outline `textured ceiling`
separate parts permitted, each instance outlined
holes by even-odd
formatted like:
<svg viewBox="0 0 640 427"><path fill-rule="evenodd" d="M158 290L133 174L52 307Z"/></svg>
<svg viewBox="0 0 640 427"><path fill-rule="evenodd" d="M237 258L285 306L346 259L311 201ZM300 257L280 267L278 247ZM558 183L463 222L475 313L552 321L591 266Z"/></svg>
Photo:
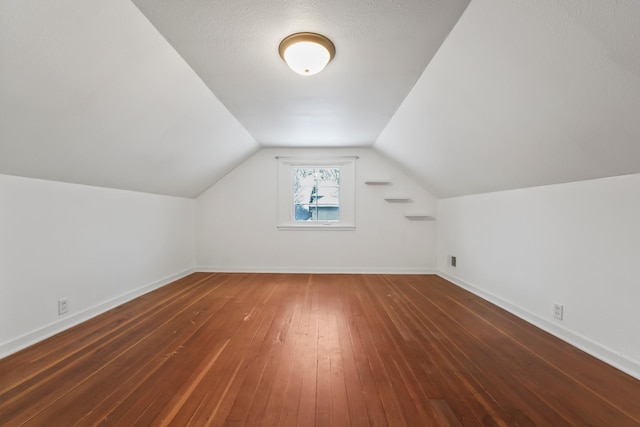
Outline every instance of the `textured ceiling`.
<svg viewBox="0 0 640 427"><path fill-rule="evenodd" d="M185 0L0 0L0 173L187 197L195 197L262 146L370 146L394 160L437 196L446 197L640 172L640 3L636 0L472 0L423 0ZM337 47L336 58L323 73L307 79L291 72L276 54L281 38L297 31L316 31L331 37Z"/></svg>
<svg viewBox="0 0 640 427"><path fill-rule="evenodd" d="M317 0L294 1L280 0L237 0L233 1L197 0L176 1L134 0L134 2L254 138L263 146L370 146L409 92L468 4L468 0ZM321 74L310 77L300 76L289 70L278 54L278 45L287 35L302 31L319 32L333 40L337 50L336 57Z"/></svg>

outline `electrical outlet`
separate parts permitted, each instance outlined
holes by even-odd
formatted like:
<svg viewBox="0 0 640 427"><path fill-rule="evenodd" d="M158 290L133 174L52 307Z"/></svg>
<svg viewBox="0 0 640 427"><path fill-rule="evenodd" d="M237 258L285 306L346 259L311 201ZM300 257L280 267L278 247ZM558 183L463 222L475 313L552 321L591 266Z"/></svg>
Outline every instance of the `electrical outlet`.
<svg viewBox="0 0 640 427"><path fill-rule="evenodd" d="M563 305L561 304L554 304L554 318L561 320L563 319Z"/></svg>
<svg viewBox="0 0 640 427"><path fill-rule="evenodd" d="M457 265L457 257L455 256L451 256L450 259L450 263L452 267L456 267Z"/></svg>
<svg viewBox="0 0 640 427"><path fill-rule="evenodd" d="M63 315L68 313L68 299L65 298L63 299L58 300L58 313L59 315Z"/></svg>

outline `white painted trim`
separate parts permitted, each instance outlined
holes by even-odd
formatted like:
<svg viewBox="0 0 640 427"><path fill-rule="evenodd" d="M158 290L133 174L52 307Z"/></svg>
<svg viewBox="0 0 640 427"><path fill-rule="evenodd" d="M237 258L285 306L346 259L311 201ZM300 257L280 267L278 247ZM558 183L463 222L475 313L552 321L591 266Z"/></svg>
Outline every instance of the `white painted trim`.
<svg viewBox="0 0 640 427"><path fill-rule="evenodd" d="M277 226L278 229L284 231L320 231L318 230L327 231L331 230L336 231L351 231L356 229L356 227L352 225L336 225L324 223L319 225L295 225Z"/></svg>
<svg viewBox="0 0 640 427"><path fill-rule="evenodd" d="M0 345L0 359L54 335L79 324L118 306L184 277L194 272L195 268L190 268L180 272L169 276L128 292L122 295L89 308L80 312L72 314L43 327L1 344Z"/></svg>
<svg viewBox="0 0 640 427"><path fill-rule="evenodd" d="M335 161L345 160L345 159L350 161L359 159L359 156L355 155L347 156L301 156L303 155L295 156L283 156L277 155L274 159L281 160L285 160L288 162L294 163L298 162L302 159L306 161L321 162L326 162L335 163Z"/></svg>
<svg viewBox="0 0 640 427"><path fill-rule="evenodd" d="M522 319L606 363L640 380L640 363L628 358L612 349L607 347L569 329L540 317L489 292L483 290L453 275L439 270L436 274L458 286L500 307Z"/></svg>
<svg viewBox="0 0 640 427"><path fill-rule="evenodd" d="M278 229L284 231L297 231L301 230L326 231L330 230L341 231L355 230L356 182L356 164L357 156L316 158L303 156L287 157L278 156L278 171L277 190L278 210L277 225ZM339 220L326 223L321 223L317 221L294 221L294 177L293 172L295 167L316 168L320 166L335 167L340 168L339 198Z"/></svg>
<svg viewBox="0 0 640 427"><path fill-rule="evenodd" d="M361 268L355 267L300 267L282 266L278 267L258 266L249 267L245 266L197 266L194 271L201 272L208 272L213 273L217 272L230 273L294 273L317 274L418 274L425 275L438 273L435 269L425 268L371 268L365 267Z"/></svg>

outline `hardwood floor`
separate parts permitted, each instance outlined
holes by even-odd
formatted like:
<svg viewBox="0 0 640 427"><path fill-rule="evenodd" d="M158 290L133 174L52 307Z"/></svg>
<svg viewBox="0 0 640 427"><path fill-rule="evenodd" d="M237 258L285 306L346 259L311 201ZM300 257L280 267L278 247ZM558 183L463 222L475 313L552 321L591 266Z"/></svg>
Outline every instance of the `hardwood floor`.
<svg viewBox="0 0 640 427"><path fill-rule="evenodd" d="M196 273L133 301L0 361L0 426L140 425L363 426L369 425L418 426L496 425L503 426L640 426L640 382L545 333L519 319L436 276L398 275L216 274Z"/></svg>

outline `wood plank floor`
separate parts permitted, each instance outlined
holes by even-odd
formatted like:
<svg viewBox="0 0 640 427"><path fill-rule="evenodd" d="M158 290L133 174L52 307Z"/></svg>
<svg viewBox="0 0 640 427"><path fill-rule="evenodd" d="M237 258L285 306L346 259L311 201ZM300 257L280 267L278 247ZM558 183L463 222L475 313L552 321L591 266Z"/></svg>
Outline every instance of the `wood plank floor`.
<svg viewBox="0 0 640 427"><path fill-rule="evenodd" d="M0 426L170 425L331 426L491 426L640 426L640 381L616 370L436 276L394 275L218 274L196 273L133 301L0 361Z"/></svg>

